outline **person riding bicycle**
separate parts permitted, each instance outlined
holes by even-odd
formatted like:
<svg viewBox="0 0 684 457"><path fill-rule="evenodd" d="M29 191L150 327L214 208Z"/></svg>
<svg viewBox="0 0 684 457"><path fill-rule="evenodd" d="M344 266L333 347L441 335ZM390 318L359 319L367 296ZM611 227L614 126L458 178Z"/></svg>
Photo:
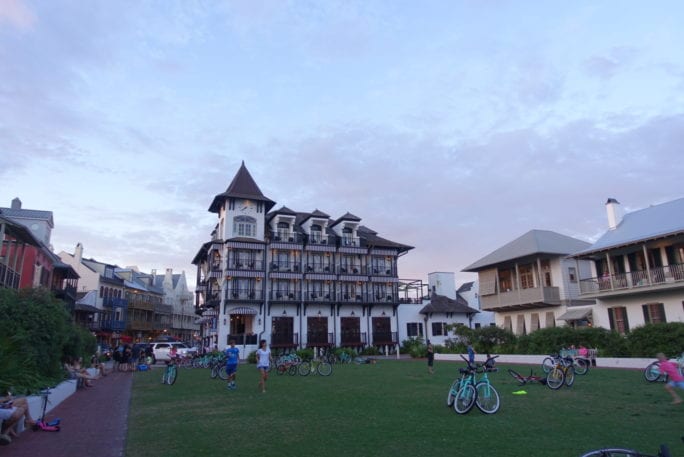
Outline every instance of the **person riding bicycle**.
<svg viewBox="0 0 684 457"><path fill-rule="evenodd" d="M179 357L176 346L172 346L169 352L169 360L165 363L168 365L172 363L174 364L178 361L177 360Z"/></svg>

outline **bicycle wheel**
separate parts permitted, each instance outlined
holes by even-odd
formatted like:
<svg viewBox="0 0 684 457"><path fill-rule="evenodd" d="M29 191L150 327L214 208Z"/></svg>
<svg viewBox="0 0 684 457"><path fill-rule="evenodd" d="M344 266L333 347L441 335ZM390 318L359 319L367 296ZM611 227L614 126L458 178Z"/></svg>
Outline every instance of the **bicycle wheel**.
<svg viewBox="0 0 684 457"><path fill-rule="evenodd" d="M571 366L566 368L564 372L564 376L565 378L564 383L567 387L571 387L574 383L575 377L575 373L574 368Z"/></svg>
<svg viewBox="0 0 684 457"><path fill-rule="evenodd" d="M323 361L318 364L317 371L319 375L324 376L329 376L332 372L332 366L329 362Z"/></svg>
<svg viewBox="0 0 684 457"><path fill-rule="evenodd" d="M543 359L542 364L542 370L547 374L554 368L556 364L554 359L550 357L547 357Z"/></svg>
<svg viewBox="0 0 684 457"><path fill-rule="evenodd" d="M310 362L301 362L298 366L298 373L302 376L308 376L311 370L311 366Z"/></svg>
<svg viewBox="0 0 684 457"><path fill-rule="evenodd" d="M518 373L514 370L512 369L508 369L508 372L521 386L525 384L524 378Z"/></svg>
<svg viewBox="0 0 684 457"><path fill-rule="evenodd" d="M447 399L447 404L446 402L447 407L453 407L454 401L460 385L460 379L456 379L452 384L448 392Z"/></svg>
<svg viewBox="0 0 684 457"><path fill-rule="evenodd" d="M476 400L476 405L480 411L486 414L494 414L500 409L500 398L496 389L488 382L479 382L475 387L477 393Z"/></svg>
<svg viewBox="0 0 684 457"><path fill-rule="evenodd" d="M581 457L638 457L644 455L635 450L630 449L618 448L607 448L605 449L601 449L593 450L589 452L582 455Z"/></svg>
<svg viewBox="0 0 684 457"><path fill-rule="evenodd" d="M661 376L661 372L660 371L658 362L653 362L646 367L643 374L645 379L649 382L653 382L658 381Z"/></svg>
<svg viewBox="0 0 684 457"><path fill-rule="evenodd" d="M211 369L210 374L211 379L215 379L218 375L219 366L218 365L214 365Z"/></svg>
<svg viewBox="0 0 684 457"><path fill-rule="evenodd" d="M453 406L455 411L459 414L466 414L472 409L476 402L477 392L475 388L472 384L467 384L462 386L457 393Z"/></svg>
<svg viewBox="0 0 684 457"><path fill-rule="evenodd" d="M297 365L290 365L288 372L289 375L293 376L297 374Z"/></svg>
<svg viewBox="0 0 684 457"><path fill-rule="evenodd" d="M573 366L575 374L580 375L584 375L588 372L589 368L589 361L586 359L579 358L575 358L573 362Z"/></svg>
<svg viewBox="0 0 684 457"><path fill-rule="evenodd" d="M556 367L547 373L546 384L551 390L556 390L563 386L565 380L565 376L562 369Z"/></svg>
<svg viewBox="0 0 684 457"><path fill-rule="evenodd" d="M283 375L286 371L287 373L288 369L287 365L281 363L281 364L276 365L276 371L278 375Z"/></svg>
<svg viewBox="0 0 684 457"><path fill-rule="evenodd" d="M177 366L173 365L169 367L169 369L167 377L167 383L168 385L172 385L176 382L177 376L177 371L178 373Z"/></svg>
<svg viewBox="0 0 684 457"><path fill-rule="evenodd" d="M226 380L228 379L227 368L226 370L226 365L220 365L218 369L218 377L222 380Z"/></svg>

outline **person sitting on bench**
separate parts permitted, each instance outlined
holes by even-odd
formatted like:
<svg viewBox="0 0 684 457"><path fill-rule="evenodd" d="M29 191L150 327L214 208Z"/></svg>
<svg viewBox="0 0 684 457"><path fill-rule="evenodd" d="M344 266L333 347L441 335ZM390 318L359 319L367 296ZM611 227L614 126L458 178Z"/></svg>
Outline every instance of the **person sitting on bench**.
<svg viewBox="0 0 684 457"><path fill-rule="evenodd" d="M35 425L35 420L31 417L27 400L23 397L17 398L13 398L11 394L7 396L0 398L0 422L2 422L2 429L1 433L10 436L18 437L17 433L16 426L20 419L24 416L24 426L31 426Z"/></svg>

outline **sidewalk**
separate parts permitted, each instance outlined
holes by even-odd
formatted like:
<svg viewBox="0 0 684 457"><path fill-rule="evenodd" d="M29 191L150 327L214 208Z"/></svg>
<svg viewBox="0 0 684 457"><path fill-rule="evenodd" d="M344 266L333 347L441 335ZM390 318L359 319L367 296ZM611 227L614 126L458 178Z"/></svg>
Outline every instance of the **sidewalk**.
<svg viewBox="0 0 684 457"><path fill-rule="evenodd" d="M23 432L8 445L1 448L0 453L3 457L34 457L39 456L62 457L87 456L110 457L124 457L127 425L133 375L128 373L113 372L94 382L94 387L79 389L47 415L47 420L61 417L61 431L55 432L33 431L29 429Z"/></svg>

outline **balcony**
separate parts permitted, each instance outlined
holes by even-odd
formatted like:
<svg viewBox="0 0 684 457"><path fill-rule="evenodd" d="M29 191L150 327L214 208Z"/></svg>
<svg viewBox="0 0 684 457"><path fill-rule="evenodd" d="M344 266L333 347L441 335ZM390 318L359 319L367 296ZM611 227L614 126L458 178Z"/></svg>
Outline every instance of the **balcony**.
<svg viewBox="0 0 684 457"><path fill-rule="evenodd" d="M104 298L103 301L103 307L114 308L112 307L127 308L128 306L128 301L127 299L119 298Z"/></svg>
<svg viewBox="0 0 684 457"><path fill-rule="evenodd" d="M307 263L304 267L304 273L315 273L330 274L335 273L335 266L331 264L321 263Z"/></svg>
<svg viewBox="0 0 684 457"><path fill-rule="evenodd" d="M373 332L372 337L373 345L393 345L398 343L398 336L397 332Z"/></svg>
<svg viewBox="0 0 684 457"><path fill-rule="evenodd" d="M330 332L318 332L312 331L307 333L307 338L306 347L312 347L335 346L335 338L334 333Z"/></svg>
<svg viewBox="0 0 684 457"><path fill-rule="evenodd" d="M286 231L279 231L277 232L271 232L271 239L273 242L286 243L302 243L302 236L298 233Z"/></svg>
<svg viewBox="0 0 684 457"><path fill-rule="evenodd" d="M334 300L334 294L330 291L311 291L305 293L304 298L304 302L330 302Z"/></svg>
<svg viewBox="0 0 684 457"><path fill-rule="evenodd" d="M301 269L299 261L272 261L269 266L271 272L292 272L299 273Z"/></svg>
<svg viewBox="0 0 684 457"><path fill-rule="evenodd" d="M317 244L320 245L328 245L331 241L328 235L323 235L319 233L312 233L312 234L308 236L308 238L307 243L311 245Z"/></svg>
<svg viewBox="0 0 684 457"><path fill-rule="evenodd" d="M299 302L301 299L301 291L283 290L272 290L269 294L269 301L290 302Z"/></svg>
<svg viewBox="0 0 684 457"><path fill-rule="evenodd" d="M118 320L103 318L100 323L101 329L111 331L121 331L125 330L126 326L126 322L123 320Z"/></svg>
<svg viewBox="0 0 684 457"><path fill-rule="evenodd" d="M128 321L127 329L134 331L151 330L153 329L153 322L145 320L133 319Z"/></svg>
<svg viewBox="0 0 684 457"><path fill-rule="evenodd" d="M263 270L264 262L261 260L246 260L239 259L228 262L227 269L232 270L238 270L259 271Z"/></svg>
<svg viewBox="0 0 684 457"><path fill-rule="evenodd" d="M372 266L374 267L369 266L368 268L367 266L367 273L368 275L377 276L390 276L388 277L394 276L392 267L376 266Z"/></svg>
<svg viewBox="0 0 684 457"><path fill-rule="evenodd" d="M130 301L129 302L129 309L137 309L147 311L154 311L154 309L155 305L151 302L146 301L142 300L132 300Z"/></svg>
<svg viewBox="0 0 684 457"><path fill-rule="evenodd" d="M343 237L340 241L340 246L360 247L360 238L356 237L347 236L343 236Z"/></svg>
<svg viewBox="0 0 684 457"><path fill-rule="evenodd" d="M387 303L398 302L398 297L395 296L391 293L376 293L371 297L373 297L373 301L376 303Z"/></svg>
<svg viewBox="0 0 684 457"><path fill-rule="evenodd" d="M237 300L241 301L256 300L263 300L264 294L262 290L246 289L232 289L227 291L226 296L226 300Z"/></svg>
<svg viewBox="0 0 684 457"><path fill-rule="evenodd" d="M650 268L649 270L639 270L626 273L621 273L585 279L580 279L580 292L582 297L593 298L602 296L623 295L646 290L655 290L678 289L684 287L684 264L675 264L666 266Z"/></svg>
<svg viewBox="0 0 684 457"><path fill-rule="evenodd" d="M483 310L509 311L542 307L552 305L561 305L559 287L538 287L536 288L518 289L506 291L491 295L481 295L480 298L481 305Z"/></svg>
<svg viewBox="0 0 684 457"><path fill-rule="evenodd" d="M222 271L221 262L221 260L220 259L216 259L211 262L210 268L212 272L218 272Z"/></svg>
<svg viewBox="0 0 684 457"><path fill-rule="evenodd" d="M338 272L341 274L366 275L363 268L360 264L344 264L338 266Z"/></svg>
<svg viewBox="0 0 684 457"><path fill-rule="evenodd" d="M365 303L371 301L368 293L362 292L340 292L336 295L338 296L338 301L346 303Z"/></svg>

